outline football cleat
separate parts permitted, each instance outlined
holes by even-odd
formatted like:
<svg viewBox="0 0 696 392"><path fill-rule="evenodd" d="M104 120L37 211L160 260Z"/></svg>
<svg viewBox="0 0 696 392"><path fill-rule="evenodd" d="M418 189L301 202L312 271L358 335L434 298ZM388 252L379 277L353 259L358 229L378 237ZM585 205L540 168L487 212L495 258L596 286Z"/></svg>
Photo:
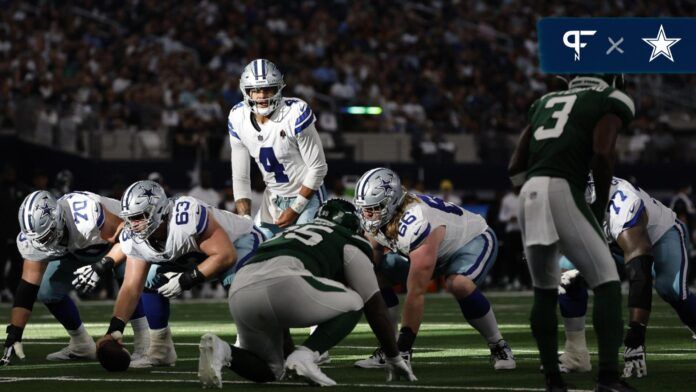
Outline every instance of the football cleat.
<svg viewBox="0 0 696 392"><path fill-rule="evenodd" d="M514 356L510 347L505 340L501 339L497 343L493 344L489 344L489 348L491 352L490 360L495 370L511 370L516 368L516 362Z"/></svg>
<svg viewBox="0 0 696 392"><path fill-rule="evenodd" d="M78 344L71 338L69 345L58 351L47 355L46 359L50 361L59 361L82 360L96 360L96 345L91 338L88 340Z"/></svg>
<svg viewBox="0 0 696 392"><path fill-rule="evenodd" d="M208 333L202 336L199 346L199 357L198 376L203 388L222 388L222 367L229 367L232 357L231 348L227 343L214 334Z"/></svg>
<svg viewBox="0 0 696 392"><path fill-rule="evenodd" d="M287 357L285 364L286 373L293 379L295 375L299 378L302 378L311 385L326 386L332 386L336 385L336 382L323 373L315 363L319 354L303 346L299 346Z"/></svg>
<svg viewBox="0 0 696 392"><path fill-rule="evenodd" d="M586 348L585 350L575 351L571 351L567 350L563 353L559 355L559 368L562 373L567 373L576 372L581 373L590 372L592 368L589 351Z"/></svg>
<svg viewBox="0 0 696 392"><path fill-rule="evenodd" d="M130 365L131 368L146 368L158 366L175 366L177 358L176 351L172 340L170 328L168 327L162 329L150 331L150 345L147 354L137 359L132 359Z"/></svg>
<svg viewBox="0 0 696 392"><path fill-rule="evenodd" d="M328 351L326 351L318 356L316 362L317 365L320 366L328 364L330 364L332 360Z"/></svg>
<svg viewBox="0 0 696 392"><path fill-rule="evenodd" d="M359 360L354 363L354 366L358 368L370 369L381 368L385 368L386 364L385 354L381 348L376 348L371 356L365 359Z"/></svg>

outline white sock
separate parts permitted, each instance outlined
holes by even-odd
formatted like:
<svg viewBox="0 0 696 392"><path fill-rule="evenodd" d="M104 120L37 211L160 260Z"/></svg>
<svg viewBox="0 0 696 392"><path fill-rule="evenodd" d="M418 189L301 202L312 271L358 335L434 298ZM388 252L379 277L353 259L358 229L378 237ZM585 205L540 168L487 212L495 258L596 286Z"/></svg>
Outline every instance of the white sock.
<svg viewBox="0 0 696 392"><path fill-rule="evenodd" d="M130 320L130 324L134 334L133 341L134 348L133 351L135 353L139 353L143 354L147 353L150 344L150 340L149 325L147 321L147 318L143 316L143 317L135 319Z"/></svg>
<svg viewBox="0 0 696 392"><path fill-rule="evenodd" d="M585 332L584 330L580 331L570 331L566 330L565 334L566 338L564 352L573 352L578 353L583 352L588 350L587 348Z"/></svg>
<svg viewBox="0 0 696 392"><path fill-rule="evenodd" d="M497 321L493 312L492 307L483 317L476 319L472 320L468 320L470 324L474 327L489 344L494 344L501 340L502 336L498 328Z"/></svg>
<svg viewBox="0 0 696 392"><path fill-rule="evenodd" d="M93 340L86 330L83 323L75 330L67 330L67 331L71 338L71 341L75 341L77 343L93 342Z"/></svg>
<svg viewBox="0 0 696 392"><path fill-rule="evenodd" d="M388 308L388 314L394 330L395 335L398 340L399 328L400 310L398 305L391 307Z"/></svg>
<svg viewBox="0 0 696 392"><path fill-rule="evenodd" d="M567 318L563 318L564 325L566 333L569 331L572 332L577 332L582 331L584 335L585 325L585 316L579 316L581 317Z"/></svg>

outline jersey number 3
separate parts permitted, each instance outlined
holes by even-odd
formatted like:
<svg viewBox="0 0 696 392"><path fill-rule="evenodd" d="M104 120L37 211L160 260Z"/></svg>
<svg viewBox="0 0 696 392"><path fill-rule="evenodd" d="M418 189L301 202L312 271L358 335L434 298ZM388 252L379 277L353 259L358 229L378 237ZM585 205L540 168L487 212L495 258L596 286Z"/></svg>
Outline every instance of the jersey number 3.
<svg viewBox="0 0 696 392"><path fill-rule="evenodd" d="M549 99L546 103L544 107L548 109L560 104L563 106L551 113L551 118L556 120L555 121L554 127L548 128L541 126L536 129L534 133L534 138L537 140L542 140L552 138L557 138L561 135L568 120L570 113L577 98L577 95L560 96Z"/></svg>
<svg viewBox="0 0 696 392"><path fill-rule="evenodd" d="M278 183L285 183L289 182L289 177L284 173L285 167L277 159L274 152L272 147L261 147L259 154L259 159L265 170L269 173L273 173L275 177L275 181Z"/></svg>

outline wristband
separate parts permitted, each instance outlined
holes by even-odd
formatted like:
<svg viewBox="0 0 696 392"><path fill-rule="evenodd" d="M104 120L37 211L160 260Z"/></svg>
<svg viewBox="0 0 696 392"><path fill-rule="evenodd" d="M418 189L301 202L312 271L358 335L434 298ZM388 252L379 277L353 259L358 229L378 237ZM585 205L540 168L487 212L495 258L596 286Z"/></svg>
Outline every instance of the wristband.
<svg viewBox="0 0 696 392"><path fill-rule="evenodd" d="M11 343L10 345L22 340L23 331L24 329L23 327L19 327L12 324L9 324L6 329L7 336L6 343Z"/></svg>
<svg viewBox="0 0 696 392"><path fill-rule="evenodd" d="M109 271L113 269L115 262L115 260L109 256L105 256L98 262L93 265L94 270L100 278L104 278L104 277Z"/></svg>
<svg viewBox="0 0 696 392"><path fill-rule="evenodd" d="M204 282L207 278L195 267L193 270L182 273L179 279L179 283L182 290L189 290L193 287L199 284Z"/></svg>
<svg viewBox="0 0 696 392"><path fill-rule="evenodd" d="M510 180L512 184L512 185L516 187L521 186L525 183L526 179L526 171L524 171L511 176L510 175Z"/></svg>
<svg viewBox="0 0 696 392"><path fill-rule="evenodd" d="M122 320L114 316L111 320L110 323L109 327L107 331L107 334L111 334L115 337L113 334L114 332L118 332L122 335L123 332L125 328L126 323Z"/></svg>
<svg viewBox="0 0 696 392"><path fill-rule="evenodd" d="M309 202L309 199L308 199L303 196L299 194L298 194L290 207L292 210L299 214L301 214L304 210Z"/></svg>

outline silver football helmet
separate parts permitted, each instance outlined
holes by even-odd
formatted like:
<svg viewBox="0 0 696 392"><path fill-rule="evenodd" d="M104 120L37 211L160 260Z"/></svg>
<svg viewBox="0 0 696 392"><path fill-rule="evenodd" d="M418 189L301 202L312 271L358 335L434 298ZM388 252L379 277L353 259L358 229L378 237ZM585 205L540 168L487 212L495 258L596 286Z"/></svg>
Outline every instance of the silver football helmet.
<svg viewBox="0 0 696 392"><path fill-rule="evenodd" d="M365 231L374 234L391 220L406 196L399 177L394 171L386 168L375 168L363 174L356 184L354 203L358 209L362 226Z"/></svg>
<svg viewBox="0 0 696 392"><path fill-rule="evenodd" d="M126 189L122 197L121 202L121 211L120 216L124 219L126 227L132 234L134 238L141 240L146 240L160 225L164 217L169 211L170 207L169 200L166 195L164 190L158 183L148 180L143 180L134 183Z"/></svg>
<svg viewBox="0 0 696 392"><path fill-rule="evenodd" d="M282 97L282 89L286 86L282 74L275 64L265 59L256 59L249 63L244 69L240 78L239 87L243 95L245 104L249 107L252 112L265 116L269 115L280 105ZM262 100L253 100L250 95L250 90L257 88L270 88L276 88L275 94L270 98ZM267 101L268 107L258 107L260 102Z"/></svg>
<svg viewBox="0 0 696 392"><path fill-rule="evenodd" d="M31 242L35 248L44 251L56 250L59 242L62 238L65 230L65 220L61 206L55 198L50 192L41 190L33 192L26 197L20 206L18 216L21 231Z"/></svg>

